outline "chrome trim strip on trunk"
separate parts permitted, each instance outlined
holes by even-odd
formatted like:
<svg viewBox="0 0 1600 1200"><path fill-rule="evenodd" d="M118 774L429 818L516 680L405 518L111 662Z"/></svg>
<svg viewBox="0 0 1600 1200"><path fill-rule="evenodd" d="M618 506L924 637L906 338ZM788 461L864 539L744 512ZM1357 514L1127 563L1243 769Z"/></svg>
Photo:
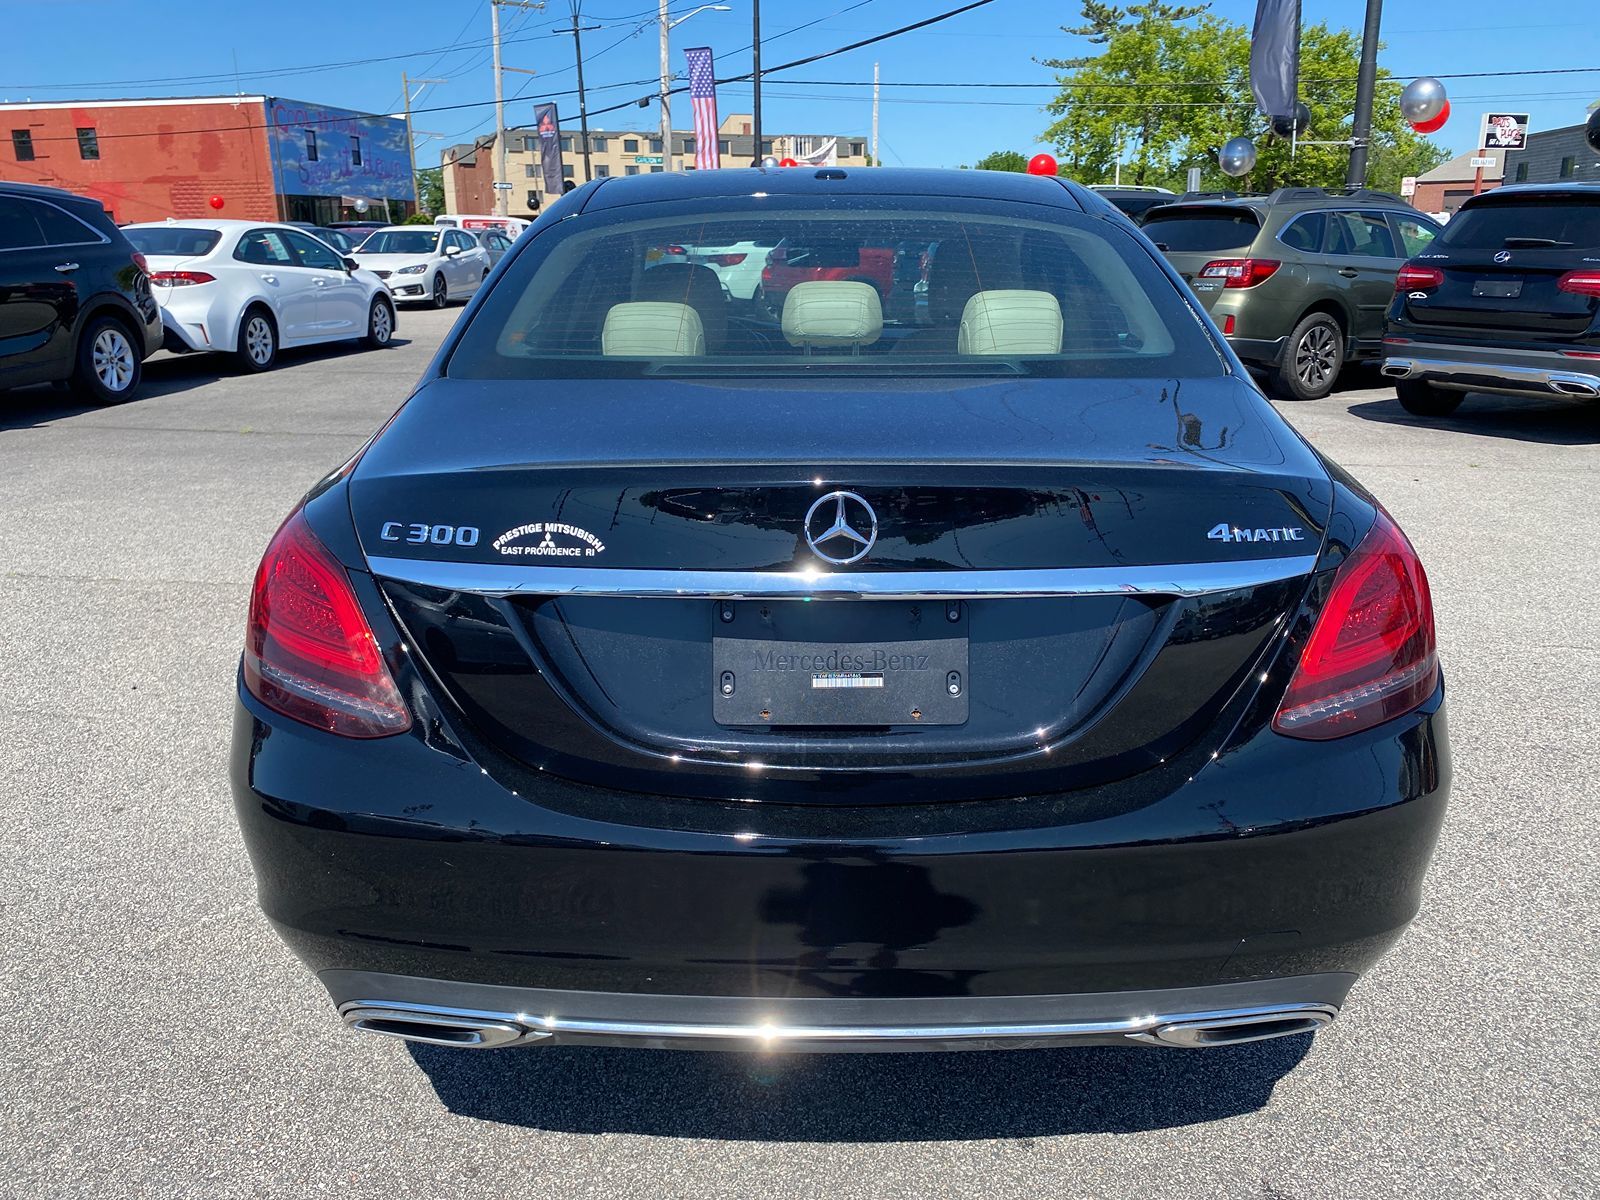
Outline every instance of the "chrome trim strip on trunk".
<svg viewBox="0 0 1600 1200"><path fill-rule="evenodd" d="M1009 570L829 571L818 569L782 572L570 567L467 563L384 557L369 558L372 574L384 579L482 595L609 596L642 598L803 599L881 599L1002 598L1118 595L1197 596L1248 588L1308 575L1316 567L1316 553L1299 556L1214 563Z"/></svg>

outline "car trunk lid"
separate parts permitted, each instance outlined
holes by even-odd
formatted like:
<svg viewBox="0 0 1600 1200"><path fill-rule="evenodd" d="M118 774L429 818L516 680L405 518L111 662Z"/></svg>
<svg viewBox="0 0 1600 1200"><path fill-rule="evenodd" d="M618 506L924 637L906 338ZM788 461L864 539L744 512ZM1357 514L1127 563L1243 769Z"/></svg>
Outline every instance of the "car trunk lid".
<svg viewBox="0 0 1600 1200"><path fill-rule="evenodd" d="M352 476L350 497L360 542L410 645L497 755L575 778L661 794L835 802L903 801L908 777L949 798L1064 789L1156 767L1194 740L1241 690L1304 592L1332 499L1328 477L1312 453L1236 378L1184 382L901 379L873 386L776 380L754 392L747 382L655 381L644 405L635 382L564 381L560 407L538 402L523 385L448 380L431 383L403 411ZM857 562L829 565L807 541L833 525L840 512L872 545ZM816 539L827 553L848 558L858 543Z"/></svg>

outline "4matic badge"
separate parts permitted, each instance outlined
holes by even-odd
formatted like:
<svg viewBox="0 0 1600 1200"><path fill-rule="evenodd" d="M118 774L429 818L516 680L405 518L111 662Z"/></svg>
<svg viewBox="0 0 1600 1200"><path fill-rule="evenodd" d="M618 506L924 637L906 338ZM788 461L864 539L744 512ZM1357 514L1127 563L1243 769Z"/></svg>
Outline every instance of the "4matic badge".
<svg viewBox="0 0 1600 1200"><path fill-rule="evenodd" d="M501 555L570 558L592 558L603 552L606 547L599 538L581 527L557 522L537 522L516 527L507 531L495 539L491 545Z"/></svg>
<svg viewBox="0 0 1600 1200"><path fill-rule="evenodd" d="M1223 523L1219 523L1210 529L1206 535L1208 539L1226 542L1296 542L1305 540L1305 530L1301 527L1246 528Z"/></svg>

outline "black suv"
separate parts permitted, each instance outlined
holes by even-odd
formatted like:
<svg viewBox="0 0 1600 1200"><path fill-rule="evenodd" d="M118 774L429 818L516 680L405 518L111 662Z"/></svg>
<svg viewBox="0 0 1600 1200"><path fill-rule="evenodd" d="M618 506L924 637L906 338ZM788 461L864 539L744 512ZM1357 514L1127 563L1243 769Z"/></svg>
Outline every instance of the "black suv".
<svg viewBox="0 0 1600 1200"><path fill-rule="evenodd" d="M1341 190L1301 187L1279 189L1267 196L1207 198L1191 194L1145 213L1141 228L1189 283L1241 360L1267 373L1273 392L1284 399L1313 400L1328 395L1346 361L1377 358L1382 351L1385 312L1393 296L1395 277L1404 260L1427 249L1442 228L1396 196L1369 190Z"/></svg>
<svg viewBox="0 0 1600 1200"><path fill-rule="evenodd" d="M95 403L108 404L130 399L140 382L142 361L162 344L162 321L142 259L98 202L59 189L0 181L0 389L45 382L64 383Z"/></svg>
<svg viewBox="0 0 1600 1200"><path fill-rule="evenodd" d="M1434 246L1407 262L1399 273L1388 316L1383 375L1396 379L1397 396L1405 410L1420 416L1447 416L1471 392L1600 400L1600 184L1571 184L1509 186L1467 199Z"/></svg>

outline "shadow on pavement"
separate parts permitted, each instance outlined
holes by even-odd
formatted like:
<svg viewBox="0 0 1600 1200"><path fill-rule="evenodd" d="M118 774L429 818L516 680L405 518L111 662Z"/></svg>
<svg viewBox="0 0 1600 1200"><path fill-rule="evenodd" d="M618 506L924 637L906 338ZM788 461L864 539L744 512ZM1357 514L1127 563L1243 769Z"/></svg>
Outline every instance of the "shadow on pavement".
<svg viewBox="0 0 1600 1200"><path fill-rule="evenodd" d="M1364 420L1400 426L1424 427L1483 437L1503 438L1554 445L1584 445L1600 443L1600 404L1516 399L1473 393L1451 416L1440 418L1416 417L1406 412L1395 398L1351 404L1347 411Z"/></svg>
<svg viewBox="0 0 1600 1200"><path fill-rule="evenodd" d="M740 1053L540 1047L478 1052L414 1045L407 1047L445 1105L455 1115L550 1131L787 1142L862 1142L1017 1139L1079 1133L1123 1133L1204 1123L1251 1112L1267 1105L1276 1082L1300 1063L1310 1048L1311 1035L1202 1051L1101 1047L1060 1050L762 1057Z"/></svg>
<svg viewBox="0 0 1600 1200"><path fill-rule="evenodd" d="M0 393L0 431L41 427L65 419L103 412L136 411L141 402L198 389L221 378L248 379L227 355L199 353L181 355L163 352L143 363L143 379L133 399L119 405L101 406L86 403L76 393L46 385L36 385ZM268 379L277 372L350 356L388 351L371 351L348 341L283 350L273 369L261 376ZM396 337L390 342L390 350L408 345L408 340Z"/></svg>

